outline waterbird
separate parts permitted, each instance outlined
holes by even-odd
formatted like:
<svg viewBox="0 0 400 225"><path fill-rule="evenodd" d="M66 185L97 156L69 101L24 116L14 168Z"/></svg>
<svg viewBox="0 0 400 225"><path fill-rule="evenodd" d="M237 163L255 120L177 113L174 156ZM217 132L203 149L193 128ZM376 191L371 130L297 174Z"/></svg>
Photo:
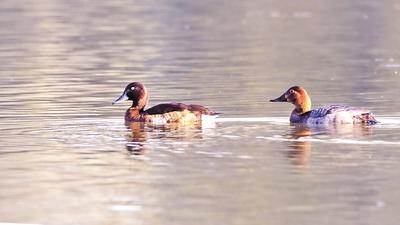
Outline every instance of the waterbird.
<svg viewBox="0 0 400 225"><path fill-rule="evenodd" d="M297 86L293 86L284 93L279 97L269 101L272 102L287 102L292 103L295 107L290 116L290 123L301 123L311 125L316 125L321 124L325 125L330 124L347 124L351 123L356 124L365 124L372 125L378 123L370 111L365 109L341 105L328 105L313 109L311 109L311 100L307 92L303 87Z"/></svg>
<svg viewBox="0 0 400 225"><path fill-rule="evenodd" d="M200 105L177 103L165 103L154 106L145 110L145 108L149 100L149 96L146 88L141 82L132 82L127 85L121 95L117 99L112 102L112 105L127 100L132 101L132 106L128 108L125 114L125 122L143 122L164 125L162 124L174 123L189 124L205 122L205 120L215 119L216 116L220 114Z"/></svg>

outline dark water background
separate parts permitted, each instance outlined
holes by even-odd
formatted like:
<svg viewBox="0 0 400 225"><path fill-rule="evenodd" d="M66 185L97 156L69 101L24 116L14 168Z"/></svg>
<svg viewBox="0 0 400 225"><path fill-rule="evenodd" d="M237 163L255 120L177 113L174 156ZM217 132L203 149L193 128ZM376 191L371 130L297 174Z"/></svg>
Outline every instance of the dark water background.
<svg viewBox="0 0 400 225"><path fill-rule="evenodd" d="M260 1L206 1L50 0L2 0L0 7L0 222L47 224L295 224L398 224L400 205L400 139L400 104L398 97L400 82L400 2L392 0L320 1ZM141 81L149 88L152 105L167 101L176 101L201 104L223 113L215 128L178 127L124 126L123 113L130 104L110 105L130 81ZM315 106L331 103L341 103L370 108L383 123L374 127L352 126L313 129L290 126L287 118L291 109L290 105L268 103L268 99L276 97L292 85L301 85L307 88Z"/></svg>

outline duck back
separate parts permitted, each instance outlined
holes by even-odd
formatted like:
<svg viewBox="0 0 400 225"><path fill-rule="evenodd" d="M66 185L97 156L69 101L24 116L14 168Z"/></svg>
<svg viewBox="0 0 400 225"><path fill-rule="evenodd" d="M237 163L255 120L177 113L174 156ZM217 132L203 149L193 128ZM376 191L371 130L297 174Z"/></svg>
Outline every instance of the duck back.
<svg viewBox="0 0 400 225"><path fill-rule="evenodd" d="M144 111L145 114L152 115L163 114L173 112L181 112L187 110L193 113L198 114L210 115L214 115L218 114L214 112L203 106L199 105L192 105L194 104L189 105L181 103L164 103L152 107Z"/></svg>
<svg viewBox="0 0 400 225"><path fill-rule="evenodd" d="M377 122L376 120L369 111L359 108L340 105L329 105L316 108L310 111L300 115L300 117L307 118L306 123L311 125L318 124L342 124L357 123L372 124L376 124Z"/></svg>

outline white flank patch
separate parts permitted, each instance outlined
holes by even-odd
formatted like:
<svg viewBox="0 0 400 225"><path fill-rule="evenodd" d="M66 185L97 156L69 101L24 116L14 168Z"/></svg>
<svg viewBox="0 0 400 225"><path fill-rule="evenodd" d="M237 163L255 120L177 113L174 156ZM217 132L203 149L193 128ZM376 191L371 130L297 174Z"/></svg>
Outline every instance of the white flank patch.
<svg viewBox="0 0 400 225"><path fill-rule="evenodd" d="M166 125L167 123L166 119L162 117L154 117L152 120L152 124L157 125Z"/></svg>
<svg viewBox="0 0 400 225"><path fill-rule="evenodd" d="M217 119L218 115L205 115L203 114L201 118L201 127L204 128L215 128L216 126L216 117Z"/></svg>

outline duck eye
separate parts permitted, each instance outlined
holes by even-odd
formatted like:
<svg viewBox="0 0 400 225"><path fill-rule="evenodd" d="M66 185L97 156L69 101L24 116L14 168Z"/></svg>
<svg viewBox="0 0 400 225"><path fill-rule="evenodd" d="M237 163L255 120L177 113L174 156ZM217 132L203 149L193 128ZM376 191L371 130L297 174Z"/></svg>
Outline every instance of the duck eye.
<svg viewBox="0 0 400 225"><path fill-rule="evenodd" d="M292 94L294 93L294 90L292 89L288 92Z"/></svg>
<svg viewBox="0 0 400 225"><path fill-rule="evenodd" d="M130 90L133 90L131 91L135 90L135 87L131 87Z"/></svg>

